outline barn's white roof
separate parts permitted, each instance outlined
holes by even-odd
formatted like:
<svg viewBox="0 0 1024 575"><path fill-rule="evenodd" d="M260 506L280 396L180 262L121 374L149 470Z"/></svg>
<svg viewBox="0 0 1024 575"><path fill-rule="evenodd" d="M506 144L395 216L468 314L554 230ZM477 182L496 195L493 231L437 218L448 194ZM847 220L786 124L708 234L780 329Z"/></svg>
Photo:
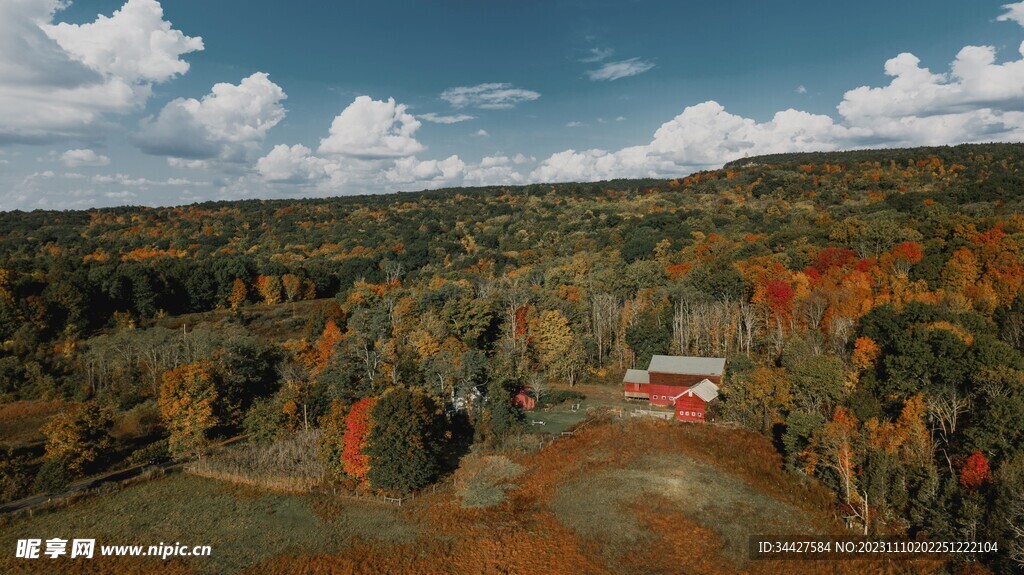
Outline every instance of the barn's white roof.
<svg viewBox="0 0 1024 575"><path fill-rule="evenodd" d="M649 384L649 372L645 370L627 369L622 383Z"/></svg>
<svg viewBox="0 0 1024 575"><path fill-rule="evenodd" d="M719 387L708 379L705 379L690 388L693 393L699 397L706 403L708 403L717 398L719 394Z"/></svg>
<svg viewBox="0 0 1024 575"><path fill-rule="evenodd" d="M726 359L722 358L692 357L679 356L653 355L647 372L679 374L710 375L721 376L724 371Z"/></svg>
<svg viewBox="0 0 1024 575"><path fill-rule="evenodd" d="M708 403L717 398L719 387L708 379L705 379L697 384L688 388L676 395L669 398L674 402L684 395L695 395L700 398L706 403Z"/></svg>

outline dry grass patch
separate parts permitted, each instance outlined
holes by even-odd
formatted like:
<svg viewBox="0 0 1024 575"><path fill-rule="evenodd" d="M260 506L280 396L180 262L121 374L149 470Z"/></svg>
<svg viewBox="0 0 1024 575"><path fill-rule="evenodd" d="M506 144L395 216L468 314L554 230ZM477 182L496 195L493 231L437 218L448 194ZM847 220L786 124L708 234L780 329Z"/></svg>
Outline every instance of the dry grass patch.
<svg viewBox="0 0 1024 575"><path fill-rule="evenodd" d="M17 447L28 444L42 442L44 437L41 431L42 426L52 417L61 411L73 408L77 404L56 400L49 401L37 400L31 401L17 401L0 405L0 447Z"/></svg>
<svg viewBox="0 0 1024 575"><path fill-rule="evenodd" d="M326 478L326 470L319 456L318 448L319 431L298 432L284 439L268 444L245 444L238 446L227 447L206 458L188 464L185 471L198 476L284 492L307 492L322 484Z"/></svg>
<svg viewBox="0 0 1024 575"><path fill-rule="evenodd" d="M463 508L484 508L502 504L506 499L506 491L517 487L512 481L523 473L524 467L503 456L485 456L471 455L464 458L454 478L454 483Z"/></svg>

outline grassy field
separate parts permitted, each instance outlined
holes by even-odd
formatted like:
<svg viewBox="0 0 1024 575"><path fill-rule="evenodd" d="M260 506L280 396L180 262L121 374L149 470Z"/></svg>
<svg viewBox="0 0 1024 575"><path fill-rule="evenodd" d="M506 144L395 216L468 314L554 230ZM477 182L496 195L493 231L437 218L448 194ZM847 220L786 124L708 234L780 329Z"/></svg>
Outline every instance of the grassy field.
<svg viewBox="0 0 1024 575"><path fill-rule="evenodd" d="M582 406L577 412L571 411L567 405L553 407L548 411L538 410L526 412L525 421L528 426L529 432L537 434L547 434L558 435L572 426L586 419L586 408Z"/></svg>
<svg viewBox="0 0 1024 575"><path fill-rule="evenodd" d="M758 434L729 428L629 418L607 417L590 421L571 436L560 437L537 452L472 453L452 479L398 508L374 501L319 495L276 494L181 473L87 500L51 513L17 520L0 531L0 573L122 573L163 572L273 574L298 573L443 573L468 574L531 573L602 574L635 573L778 573L778 563L749 561L745 553L746 538L754 532L811 533L836 536L843 531L828 512L832 495L822 487L789 475L769 442ZM213 557L162 563L137 558L89 563L12 560L16 538L95 537L100 544L155 544L172 542L213 546ZM786 564L787 575L810 574L942 573L939 563L804 562Z"/></svg>
<svg viewBox="0 0 1024 575"><path fill-rule="evenodd" d="M19 538L85 537L96 538L98 544L152 544L181 542L186 545L212 545L212 557L192 560L188 565L199 573L230 573L261 562L284 552L325 553L340 550L357 538L380 544L398 544L414 540L420 532L420 524L401 509L373 501L349 499L333 501L318 500L318 496L286 495L233 487L227 484L186 474L174 474L164 478L130 487L116 494L88 499L67 509L24 519L0 531L0 547L8 559ZM23 568L37 567L42 574L53 566L8 560L8 564L0 563L0 572L8 573L20 563Z"/></svg>
<svg viewBox="0 0 1024 575"><path fill-rule="evenodd" d="M333 298L318 299L274 304L254 304L243 306L237 313L229 309L218 309L206 312L171 316L150 320L151 325L178 330L185 324L191 328L203 324L214 325L229 321L242 321L255 335L279 341L301 336L311 315L319 308L334 302Z"/></svg>
<svg viewBox="0 0 1024 575"><path fill-rule="evenodd" d="M51 417L62 410L73 407L73 405L59 400L49 401L18 401L4 404L0 404L0 448L16 448L39 443L44 440L41 428Z"/></svg>

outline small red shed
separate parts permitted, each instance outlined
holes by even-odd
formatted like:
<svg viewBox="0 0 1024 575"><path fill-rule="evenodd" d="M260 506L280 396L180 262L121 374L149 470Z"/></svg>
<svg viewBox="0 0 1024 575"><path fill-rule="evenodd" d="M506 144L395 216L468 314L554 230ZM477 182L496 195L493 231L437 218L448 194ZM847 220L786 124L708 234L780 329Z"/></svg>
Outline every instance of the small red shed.
<svg viewBox="0 0 1024 575"><path fill-rule="evenodd" d="M536 404L536 400L532 395L532 388L528 387L523 387L513 398L513 404L526 411L530 411L534 409Z"/></svg>

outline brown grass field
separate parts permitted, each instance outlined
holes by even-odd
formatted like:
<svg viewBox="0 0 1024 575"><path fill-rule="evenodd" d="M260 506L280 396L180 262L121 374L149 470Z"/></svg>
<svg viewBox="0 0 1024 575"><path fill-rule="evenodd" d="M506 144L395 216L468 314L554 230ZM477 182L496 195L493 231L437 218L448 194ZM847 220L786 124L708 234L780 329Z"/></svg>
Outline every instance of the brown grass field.
<svg viewBox="0 0 1024 575"><path fill-rule="evenodd" d="M766 440L755 433L721 427L688 425L648 420L600 420L533 453L471 454L452 479L398 508L367 499L276 493L180 474L133 486L113 495L92 498L63 510L18 520L0 530L0 573L217 573L276 574L295 573L606 574L745 573L828 574L945 573L938 562L819 561L782 562L748 560L745 541L751 533L794 533L838 535L843 531L826 511L831 507L831 494L819 485L802 482L782 469L780 460ZM213 557L168 561L135 558L80 560L12 560L16 538L97 537L98 544L153 544L170 541L213 545Z"/></svg>
<svg viewBox="0 0 1024 575"><path fill-rule="evenodd" d="M32 401L18 401L4 404L0 404L0 448L9 448L25 446L42 442L44 438L41 429L48 420L63 409L69 409L75 405L58 400L48 401L40 400Z"/></svg>

